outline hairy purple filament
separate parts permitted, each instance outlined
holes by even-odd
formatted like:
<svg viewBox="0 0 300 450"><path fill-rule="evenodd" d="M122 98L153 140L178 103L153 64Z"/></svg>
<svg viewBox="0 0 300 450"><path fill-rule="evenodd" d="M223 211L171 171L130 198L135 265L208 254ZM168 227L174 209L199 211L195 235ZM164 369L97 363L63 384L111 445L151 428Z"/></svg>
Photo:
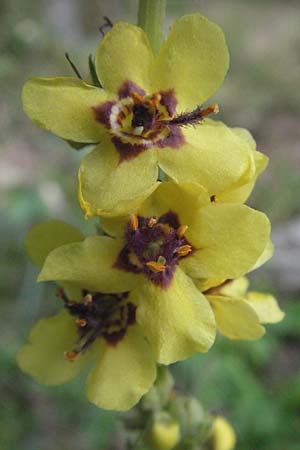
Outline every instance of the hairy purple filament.
<svg viewBox="0 0 300 450"><path fill-rule="evenodd" d="M118 100L105 102L93 108L96 121L105 125L111 135L111 139L120 155L120 161L133 158L141 152L153 147L163 148L167 147L180 148L185 142L183 134L180 127L199 123L207 114L218 112L217 105L212 105L204 110L199 106L193 111L181 114L176 116L176 111L177 101L174 90L163 91L150 95L146 95L146 92L130 81L126 81L121 87L118 94Z"/></svg>
<svg viewBox="0 0 300 450"><path fill-rule="evenodd" d="M82 301L73 301L68 299L63 289L58 289L57 296L63 300L65 307L71 315L75 317L75 322L78 328L79 336L78 346L66 355L67 359L73 360L76 355L88 349L97 338L104 338L109 345L116 345L123 338L127 331L127 327L135 323L135 316L136 306L132 303L127 301L128 292L117 294L106 294L97 292L92 294L85 290L82 291Z"/></svg>

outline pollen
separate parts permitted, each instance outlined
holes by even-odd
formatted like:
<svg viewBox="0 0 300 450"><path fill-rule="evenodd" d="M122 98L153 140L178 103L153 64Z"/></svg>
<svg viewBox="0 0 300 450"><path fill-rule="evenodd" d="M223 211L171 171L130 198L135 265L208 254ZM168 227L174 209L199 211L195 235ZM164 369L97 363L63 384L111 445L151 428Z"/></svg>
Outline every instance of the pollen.
<svg viewBox="0 0 300 450"><path fill-rule="evenodd" d="M152 98L148 100L149 105L154 108L154 109L158 107L160 103L162 97L160 93L155 93Z"/></svg>
<svg viewBox="0 0 300 450"><path fill-rule="evenodd" d="M135 91L130 91L130 94L132 98L133 98L135 102L138 102L143 103L144 101L144 97L142 95Z"/></svg>
<svg viewBox="0 0 300 450"><path fill-rule="evenodd" d="M155 261L150 261L146 263L147 267L152 271L156 273L163 272L165 271L166 267L166 265Z"/></svg>
<svg viewBox="0 0 300 450"><path fill-rule="evenodd" d="M177 254L181 257L188 255L192 250L192 249L191 245L187 244L185 245L180 246L177 250Z"/></svg>
<svg viewBox="0 0 300 450"><path fill-rule="evenodd" d="M188 228L188 225L180 225L178 229L177 230L177 236L181 238L183 237Z"/></svg>
<svg viewBox="0 0 300 450"><path fill-rule="evenodd" d="M64 358L69 361L72 362L74 361L77 356L78 352L74 351L66 351L64 354Z"/></svg>
<svg viewBox="0 0 300 450"><path fill-rule="evenodd" d="M75 321L75 323L81 327L85 327L87 325L87 321L85 319L81 318L77 318Z"/></svg>
<svg viewBox="0 0 300 450"><path fill-rule="evenodd" d="M218 104L212 104L206 108L199 111L199 115L200 117L204 117L210 114L217 114L219 112L219 108Z"/></svg>
<svg viewBox="0 0 300 450"><path fill-rule="evenodd" d="M135 214L131 214L130 217L130 224L131 228L135 231L137 230L139 225L138 216Z"/></svg>

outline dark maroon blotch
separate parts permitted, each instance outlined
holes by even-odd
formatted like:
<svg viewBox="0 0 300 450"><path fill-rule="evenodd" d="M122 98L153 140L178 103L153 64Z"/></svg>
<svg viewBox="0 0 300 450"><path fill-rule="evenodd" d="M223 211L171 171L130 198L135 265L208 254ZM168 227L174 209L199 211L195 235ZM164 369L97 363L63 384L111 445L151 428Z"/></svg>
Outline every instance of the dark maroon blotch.
<svg viewBox="0 0 300 450"><path fill-rule="evenodd" d="M131 81L128 80L123 83L118 92L118 98L121 99L131 96L131 92L135 92L141 95L141 96L145 96L146 94L146 92L132 81Z"/></svg>
<svg viewBox="0 0 300 450"><path fill-rule="evenodd" d="M172 89L169 90L160 92L161 96L161 100L160 102L166 109L168 113L171 117L175 114L177 105L177 100L175 95L175 91Z"/></svg>
<svg viewBox="0 0 300 450"><path fill-rule="evenodd" d="M185 236L178 236L177 231L180 226L180 222L176 213L170 210L158 218L157 223L153 226L149 227L149 218L138 216L138 227L135 231L129 223L125 230L125 237L126 243L117 258L114 267L130 272L143 274L154 284L164 289L168 288L172 280L176 267L179 263L180 257L177 252L178 248L184 245L190 245ZM164 257L166 268L163 272L153 272L146 262L157 261L159 257ZM138 262L138 265L132 263L130 256L134 255ZM169 225L169 229L162 225Z"/></svg>
<svg viewBox="0 0 300 450"><path fill-rule="evenodd" d="M94 107L93 108L94 114L96 121L101 123L105 125L108 128L110 128L110 116L112 107L117 103L112 101L108 101L103 103L102 103Z"/></svg>

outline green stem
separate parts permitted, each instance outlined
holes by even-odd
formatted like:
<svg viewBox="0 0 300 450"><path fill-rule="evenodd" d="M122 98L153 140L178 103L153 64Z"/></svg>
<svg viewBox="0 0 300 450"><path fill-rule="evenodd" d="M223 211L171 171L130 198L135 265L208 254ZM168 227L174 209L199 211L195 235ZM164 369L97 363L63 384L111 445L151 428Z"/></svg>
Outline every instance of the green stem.
<svg viewBox="0 0 300 450"><path fill-rule="evenodd" d="M153 50L154 54L157 54L162 44L163 40L163 36L165 16L166 4L166 0L139 0L138 20L138 24L146 33L148 37Z"/></svg>

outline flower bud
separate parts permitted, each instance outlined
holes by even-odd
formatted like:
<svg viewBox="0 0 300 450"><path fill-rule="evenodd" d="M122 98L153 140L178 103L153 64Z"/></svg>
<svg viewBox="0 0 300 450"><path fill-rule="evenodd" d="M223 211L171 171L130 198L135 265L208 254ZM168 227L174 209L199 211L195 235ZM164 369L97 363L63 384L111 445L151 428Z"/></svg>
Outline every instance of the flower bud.
<svg viewBox="0 0 300 450"><path fill-rule="evenodd" d="M217 416L214 420L212 428L213 434L213 450L233 450L235 446L236 440L235 432L229 422L221 416Z"/></svg>
<svg viewBox="0 0 300 450"><path fill-rule="evenodd" d="M155 450L170 450L174 448L178 442L180 438L180 430L179 423L175 420L167 413L161 412L155 416L154 420L148 434L146 438L148 444Z"/></svg>

